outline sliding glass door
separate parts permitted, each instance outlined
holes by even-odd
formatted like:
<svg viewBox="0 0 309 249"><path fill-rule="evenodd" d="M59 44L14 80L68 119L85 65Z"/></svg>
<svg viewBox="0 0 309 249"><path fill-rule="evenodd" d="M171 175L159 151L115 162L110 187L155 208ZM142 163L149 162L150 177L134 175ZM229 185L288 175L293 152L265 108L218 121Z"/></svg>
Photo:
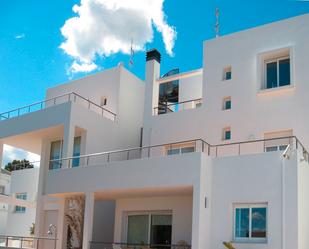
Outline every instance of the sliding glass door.
<svg viewBox="0 0 309 249"><path fill-rule="evenodd" d="M129 244L148 244L149 232L149 219L148 215L131 215L129 216L128 217L128 223L127 242Z"/></svg>
<svg viewBox="0 0 309 249"><path fill-rule="evenodd" d="M128 215L127 236L127 244L139 244L137 245L149 244L155 248L159 244L161 249L163 244L167 246L171 244L172 232L172 214L155 214L147 213L149 214Z"/></svg>

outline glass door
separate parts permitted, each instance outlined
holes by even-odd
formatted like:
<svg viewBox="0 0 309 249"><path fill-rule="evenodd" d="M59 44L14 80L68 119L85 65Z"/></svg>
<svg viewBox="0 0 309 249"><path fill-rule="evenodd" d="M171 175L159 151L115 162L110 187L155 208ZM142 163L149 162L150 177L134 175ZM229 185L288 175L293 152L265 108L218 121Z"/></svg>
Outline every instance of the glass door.
<svg viewBox="0 0 309 249"><path fill-rule="evenodd" d="M172 240L172 215L168 214L154 214L148 213L150 214L130 215L128 216L127 231L127 243L133 245L150 245L151 248L159 248L161 249L170 248Z"/></svg>
<svg viewBox="0 0 309 249"><path fill-rule="evenodd" d="M137 244L139 245L148 244L149 234L149 215L129 215L128 218L127 242L129 244Z"/></svg>
<svg viewBox="0 0 309 249"><path fill-rule="evenodd" d="M155 249L157 244L161 246L158 248L169 248L169 245L171 245L172 229L172 215L151 215L151 246L152 244ZM167 247L162 247L162 245L167 245Z"/></svg>

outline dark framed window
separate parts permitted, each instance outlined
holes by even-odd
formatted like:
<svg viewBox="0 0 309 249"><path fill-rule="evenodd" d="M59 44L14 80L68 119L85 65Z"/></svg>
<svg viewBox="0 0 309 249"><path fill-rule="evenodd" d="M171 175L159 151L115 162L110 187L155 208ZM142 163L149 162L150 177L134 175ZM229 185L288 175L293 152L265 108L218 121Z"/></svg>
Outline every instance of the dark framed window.
<svg viewBox="0 0 309 249"><path fill-rule="evenodd" d="M279 58L274 60L266 61L265 64L265 72L266 89L269 89L279 87L286 86L291 84L290 61L290 57L282 57L284 58Z"/></svg>

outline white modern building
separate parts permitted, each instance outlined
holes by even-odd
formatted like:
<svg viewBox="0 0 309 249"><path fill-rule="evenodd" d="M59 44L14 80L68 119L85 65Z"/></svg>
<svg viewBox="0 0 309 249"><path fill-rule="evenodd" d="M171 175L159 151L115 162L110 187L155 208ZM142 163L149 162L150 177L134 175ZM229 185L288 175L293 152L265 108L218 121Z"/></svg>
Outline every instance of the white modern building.
<svg viewBox="0 0 309 249"><path fill-rule="evenodd" d="M0 198L2 199L7 197L10 193L10 187L11 173L5 170L6 169L1 169L0 174ZM5 234L6 230L7 220L8 214L8 210L9 208L7 203L5 202L1 202L0 200L0 234L3 235Z"/></svg>
<svg viewBox="0 0 309 249"><path fill-rule="evenodd" d="M18 170L11 172L10 197L15 198L15 203L11 203L8 207L8 211L6 227L5 232L2 234L7 235L22 236L27 237L31 236L31 228L35 222L36 212L36 205L38 188L39 172L39 168L34 167L36 168ZM19 200L23 200L29 203L25 206L17 203L18 199Z"/></svg>
<svg viewBox="0 0 309 249"><path fill-rule="evenodd" d="M27 237L32 236L31 229L35 223L36 211L36 204L38 188L39 172L39 168L35 167L35 168L15 170L12 173L2 168L0 175L0 192L1 190L0 199L0 241L2 236L10 235Z"/></svg>
<svg viewBox="0 0 309 249"><path fill-rule="evenodd" d="M51 237L57 236L56 249L63 249L70 245L75 248L92 249L115 248L165 248L224 249L223 242L232 242L237 249L309 249L308 231L309 227L309 166L308 162L309 130L307 114L309 86L309 14L308 14L210 40L204 42L203 69L178 74L176 69L161 77L160 67L161 57L157 50L147 51L145 81L139 79L121 65L94 75L48 89L44 101L1 114L0 135L1 142L39 154L41 158L36 219L36 236L45 237L53 224ZM40 243L40 248L53 248L51 241Z"/></svg>

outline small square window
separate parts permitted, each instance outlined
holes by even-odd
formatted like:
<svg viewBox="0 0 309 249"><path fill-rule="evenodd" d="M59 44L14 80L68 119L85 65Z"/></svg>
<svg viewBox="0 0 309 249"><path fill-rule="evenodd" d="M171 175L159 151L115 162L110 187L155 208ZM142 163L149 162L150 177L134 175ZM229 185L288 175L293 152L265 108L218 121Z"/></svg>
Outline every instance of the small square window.
<svg viewBox="0 0 309 249"><path fill-rule="evenodd" d="M223 99L223 110L230 110L232 106L231 97L227 97Z"/></svg>
<svg viewBox="0 0 309 249"><path fill-rule="evenodd" d="M231 131L230 127L226 127L228 128L224 128L223 131L223 140L231 140Z"/></svg>
<svg viewBox="0 0 309 249"><path fill-rule="evenodd" d="M100 105L102 106L106 106L107 104L107 97L101 97L101 101Z"/></svg>
<svg viewBox="0 0 309 249"><path fill-rule="evenodd" d="M225 69L224 67L223 76L223 80L228 80L232 79L232 68L230 67L226 67Z"/></svg>

